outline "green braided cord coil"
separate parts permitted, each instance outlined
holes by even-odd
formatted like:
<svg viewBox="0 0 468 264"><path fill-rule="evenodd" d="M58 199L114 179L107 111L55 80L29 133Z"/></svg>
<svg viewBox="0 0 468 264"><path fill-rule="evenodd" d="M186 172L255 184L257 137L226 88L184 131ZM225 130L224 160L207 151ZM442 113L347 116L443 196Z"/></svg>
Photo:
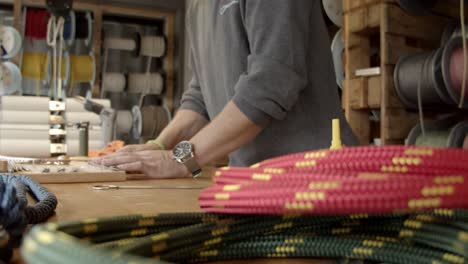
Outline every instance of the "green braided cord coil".
<svg viewBox="0 0 468 264"><path fill-rule="evenodd" d="M337 258L362 259L391 263L448 263L457 264L468 263L468 210L439 209L417 214L396 213L389 215L311 216L292 215L280 216L253 216L217 215L198 213L165 214L157 215L136 215L99 219L90 219L74 222L41 225L34 227L25 239L20 251L27 262L33 264L85 263L90 264L133 263L193 263L239 259L266 258L322 257Z"/></svg>

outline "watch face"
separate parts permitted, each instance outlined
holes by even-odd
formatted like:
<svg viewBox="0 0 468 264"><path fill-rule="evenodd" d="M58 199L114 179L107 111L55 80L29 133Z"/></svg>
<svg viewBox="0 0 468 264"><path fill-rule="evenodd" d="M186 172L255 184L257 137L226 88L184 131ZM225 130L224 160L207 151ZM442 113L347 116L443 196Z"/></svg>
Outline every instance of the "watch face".
<svg viewBox="0 0 468 264"><path fill-rule="evenodd" d="M174 148L173 152L174 158L178 159L182 159L191 154L192 150L192 147L190 142L184 141L182 142L181 142Z"/></svg>

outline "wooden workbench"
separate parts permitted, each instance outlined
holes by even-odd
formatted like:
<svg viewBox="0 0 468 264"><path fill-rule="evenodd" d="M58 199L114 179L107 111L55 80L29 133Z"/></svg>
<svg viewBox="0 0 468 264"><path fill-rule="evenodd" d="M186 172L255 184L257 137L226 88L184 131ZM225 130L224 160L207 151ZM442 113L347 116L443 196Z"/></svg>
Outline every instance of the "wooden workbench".
<svg viewBox="0 0 468 264"><path fill-rule="evenodd" d="M128 190L124 189L116 190L93 190L92 186L99 184L130 185L190 186L197 187L202 187L211 185L211 181L209 176L205 176L195 180L190 179L154 180L133 180L135 181L101 183L45 184L43 185L57 196L59 203L54 216L50 218L50 222L80 220L86 218L107 217L132 214L149 213L201 212L198 204L198 196L201 190L159 190L155 189L137 190ZM308 260L266 260L222 262L223 263L252 263L256 264L271 263L287 264L296 263L300 264L305 263L332 263L328 261ZM20 259L14 263L22 263ZM210 174L211 170L204 174Z"/></svg>

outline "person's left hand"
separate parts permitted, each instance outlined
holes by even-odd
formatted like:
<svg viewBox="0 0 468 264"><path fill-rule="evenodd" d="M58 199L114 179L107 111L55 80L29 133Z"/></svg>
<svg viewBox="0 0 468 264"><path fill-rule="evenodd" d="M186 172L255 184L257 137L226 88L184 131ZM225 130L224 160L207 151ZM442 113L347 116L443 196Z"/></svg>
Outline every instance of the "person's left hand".
<svg viewBox="0 0 468 264"><path fill-rule="evenodd" d="M188 177L190 173L185 166L172 159L172 151L149 150L144 151L130 152L119 152L115 153L95 159L91 162L105 166L115 166L120 169L129 172L133 172L144 173L146 176L154 178L175 178Z"/></svg>

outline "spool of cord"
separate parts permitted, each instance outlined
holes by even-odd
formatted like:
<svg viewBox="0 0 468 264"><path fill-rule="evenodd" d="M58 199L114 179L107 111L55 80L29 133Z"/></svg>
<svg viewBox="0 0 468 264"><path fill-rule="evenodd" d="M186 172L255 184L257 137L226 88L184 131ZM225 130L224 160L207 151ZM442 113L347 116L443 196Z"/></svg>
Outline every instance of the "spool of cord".
<svg viewBox="0 0 468 264"><path fill-rule="evenodd" d="M164 56L166 52L166 40L164 37L160 36L143 36L141 40L141 45L140 54L141 56L154 57L160 58Z"/></svg>
<svg viewBox="0 0 468 264"><path fill-rule="evenodd" d="M437 2L437 0L399 0L398 2L401 8L409 14L411 15L418 16L429 15L432 13L432 9L435 5Z"/></svg>
<svg viewBox="0 0 468 264"><path fill-rule="evenodd" d="M25 37L35 39L46 39L47 33L47 25L50 17L50 13L45 10L33 9L28 8L26 10Z"/></svg>
<svg viewBox="0 0 468 264"><path fill-rule="evenodd" d="M73 88L75 84L82 83L89 83L92 88L95 82L96 72L96 68L94 55L92 53L89 55L70 55L71 73L71 80L70 89L69 93L71 94Z"/></svg>
<svg viewBox="0 0 468 264"><path fill-rule="evenodd" d="M427 122L425 124L425 134L423 134L421 129L421 125L416 125L411 131L406 141L406 145L410 145L432 147L464 148L465 141L468 134L468 122L464 121L448 126L449 127L444 126L450 123L443 124L439 122L433 122L435 123Z"/></svg>
<svg viewBox="0 0 468 264"><path fill-rule="evenodd" d="M121 93L125 90L126 84L126 80L125 75L124 75L120 73L105 73L103 76L103 88L105 92L108 92Z"/></svg>
<svg viewBox="0 0 468 264"><path fill-rule="evenodd" d="M394 77L395 89L399 97L406 107L413 109L418 109L418 87L421 87L421 97L422 105L430 107L447 104L454 104L454 102L449 96L444 84L441 69L442 50L438 50L433 52L408 55L400 58L395 68Z"/></svg>
<svg viewBox="0 0 468 264"><path fill-rule="evenodd" d="M77 12L75 13L76 25L76 39L83 39L87 40L85 42L88 47L91 44L92 34L92 24L93 22L92 17L90 12Z"/></svg>
<svg viewBox="0 0 468 264"><path fill-rule="evenodd" d="M164 81L162 75L158 73L130 73L129 76L129 82L128 89L129 93L140 94L153 94L158 95L162 94L164 85Z"/></svg>
<svg viewBox="0 0 468 264"><path fill-rule="evenodd" d="M47 80L47 72L49 67L48 64L51 61L48 58L48 54L44 53L33 53L23 52L23 60L21 66L22 66L21 71L24 78L28 78L36 80Z"/></svg>
<svg viewBox="0 0 468 264"><path fill-rule="evenodd" d="M115 124L115 128L114 130L117 135L127 135L131 133L133 121L132 123L132 115L131 111L118 111L117 114Z"/></svg>
<svg viewBox="0 0 468 264"><path fill-rule="evenodd" d="M105 38L104 41L104 48L110 50L135 51L134 50L138 47L137 46L135 39L127 38L129 39L121 38Z"/></svg>
<svg viewBox="0 0 468 264"><path fill-rule="evenodd" d="M63 35L64 39L67 43L69 46L73 45L75 39L76 31L76 17L74 11L70 11L70 14L66 17L65 18L64 30Z"/></svg>
<svg viewBox="0 0 468 264"><path fill-rule="evenodd" d="M464 64L463 45L461 37L456 37L449 40L446 45L443 52L442 59L442 67L443 79L447 90L453 101L457 103L460 101L462 86L464 71ZM464 99L463 108L468 107L468 96L465 96ZM467 89L468 85L465 85L465 90Z"/></svg>
<svg viewBox="0 0 468 264"><path fill-rule="evenodd" d="M17 55L20 50L22 46L22 41L21 37L19 33L15 28L8 26L1 26L0 24L0 54L2 59L10 59Z"/></svg>
<svg viewBox="0 0 468 264"><path fill-rule="evenodd" d="M170 113L167 107L161 106L156 106L153 105L149 106L145 106L141 108L142 120L143 120L142 125L142 129L141 138L156 138L169 123L171 119Z"/></svg>
<svg viewBox="0 0 468 264"><path fill-rule="evenodd" d="M20 90L21 84L21 73L19 69L14 63L10 62L3 62L0 66L0 96L10 95L11 94L16 92Z"/></svg>
<svg viewBox="0 0 468 264"><path fill-rule="evenodd" d="M335 35L332 42L331 47L336 78L336 82L339 87L342 88L343 80L344 82L345 76L343 66L343 59L344 45L343 41L342 30L340 29Z"/></svg>

